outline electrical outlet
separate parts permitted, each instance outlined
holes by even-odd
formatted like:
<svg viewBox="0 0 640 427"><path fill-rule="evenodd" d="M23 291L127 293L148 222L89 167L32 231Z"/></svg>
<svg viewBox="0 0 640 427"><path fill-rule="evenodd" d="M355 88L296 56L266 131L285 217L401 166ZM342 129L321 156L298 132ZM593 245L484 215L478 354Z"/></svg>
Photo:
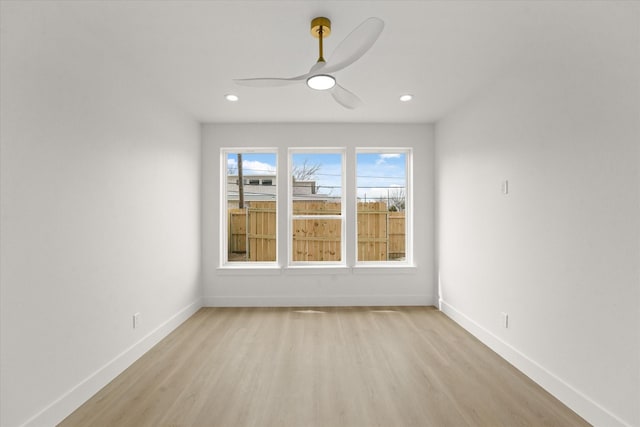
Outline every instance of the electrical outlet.
<svg viewBox="0 0 640 427"><path fill-rule="evenodd" d="M509 326L508 314L504 312L502 312L501 315L501 324L504 328L508 328Z"/></svg>
<svg viewBox="0 0 640 427"><path fill-rule="evenodd" d="M140 318L140 313L138 312L133 315L133 328L135 329L139 326Z"/></svg>

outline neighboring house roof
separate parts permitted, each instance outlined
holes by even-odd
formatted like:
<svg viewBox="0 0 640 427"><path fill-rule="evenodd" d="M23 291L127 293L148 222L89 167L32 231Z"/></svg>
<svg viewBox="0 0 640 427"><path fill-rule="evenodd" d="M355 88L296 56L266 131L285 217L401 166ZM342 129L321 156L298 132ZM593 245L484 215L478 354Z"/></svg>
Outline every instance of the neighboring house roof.
<svg viewBox="0 0 640 427"><path fill-rule="evenodd" d="M276 175L243 175L244 187L244 201L264 201L276 199ZM317 193L318 188L314 179L307 181L294 181L293 192L293 200L330 200L335 199L329 195ZM227 199L230 201L235 201L239 199L239 191L237 181L239 175L227 175Z"/></svg>

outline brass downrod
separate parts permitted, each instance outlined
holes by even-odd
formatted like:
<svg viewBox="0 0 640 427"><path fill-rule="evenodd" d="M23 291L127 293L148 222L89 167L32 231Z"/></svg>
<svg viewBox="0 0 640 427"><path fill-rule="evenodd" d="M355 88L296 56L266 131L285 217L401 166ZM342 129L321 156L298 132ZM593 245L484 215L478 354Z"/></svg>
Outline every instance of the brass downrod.
<svg viewBox="0 0 640 427"><path fill-rule="evenodd" d="M323 39L329 36L331 32L331 23L329 19L324 17L316 17L311 22L311 32L312 36L319 39L319 55L318 62L326 62L323 56Z"/></svg>
<svg viewBox="0 0 640 427"><path fill-rule="evenodd" d="M318 62L326 62L324 58L323 57L323 28L321 25L318 32L319 34L319 55Z"/></svg>

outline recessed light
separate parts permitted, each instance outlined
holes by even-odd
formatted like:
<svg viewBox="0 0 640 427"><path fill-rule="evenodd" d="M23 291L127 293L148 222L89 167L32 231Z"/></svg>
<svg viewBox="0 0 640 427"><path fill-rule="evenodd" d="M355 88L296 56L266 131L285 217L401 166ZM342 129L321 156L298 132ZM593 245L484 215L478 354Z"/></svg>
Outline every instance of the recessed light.
<svg viewBox="0 0 640 427"><path fill-rule="evenodd" d="M239 97L237 95L233 94L226 94L225 97L226 100L231 102L235 102L239 100Z"/></svg>
<svg viewBox="0 0 640 427"><path fill-rule="evenodd" d="M409 94L403 94L405 95L401 95L399 99L403 102L407 102L413 99L413 95Z"/></svg>

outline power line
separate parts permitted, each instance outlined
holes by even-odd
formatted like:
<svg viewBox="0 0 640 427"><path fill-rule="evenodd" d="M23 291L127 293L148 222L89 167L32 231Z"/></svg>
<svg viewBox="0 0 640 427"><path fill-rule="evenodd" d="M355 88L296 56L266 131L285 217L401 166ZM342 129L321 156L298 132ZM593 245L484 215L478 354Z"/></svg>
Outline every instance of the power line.
<svg viewBox="0 0 640 427"><path fill-rule="evenodd" d="M374 175L376 176L370 175L358 175L355 177L360 178L383 179L405 179L407 176L388 176ZM257 172L266 172L271 175L275 175L276 173L274 169L246 168L248 167L244 166L244 171L246 172L250 171ZM321 173L318 172L313 175L322 176L341 177L343 174L339 174ZM237 165L230 168L228 166L228 170L233 170L237 169Z"/></svg>
<svg viewBox="0 0 640 427"><path fill-rule="evenodd" d="M406 189L406 186L357 186L356 189ZM344 187L340 186L318 185L317 184L316 188L321 189L341 189ZM248 187L260 187L258 188L267 187L277 187L274 185L268 186L257 184L244 184L245 188ZM297 185L293 184L291 188L312 188L308 186ZM267 193L254 193L257 194L269 194Z"/></svg>

